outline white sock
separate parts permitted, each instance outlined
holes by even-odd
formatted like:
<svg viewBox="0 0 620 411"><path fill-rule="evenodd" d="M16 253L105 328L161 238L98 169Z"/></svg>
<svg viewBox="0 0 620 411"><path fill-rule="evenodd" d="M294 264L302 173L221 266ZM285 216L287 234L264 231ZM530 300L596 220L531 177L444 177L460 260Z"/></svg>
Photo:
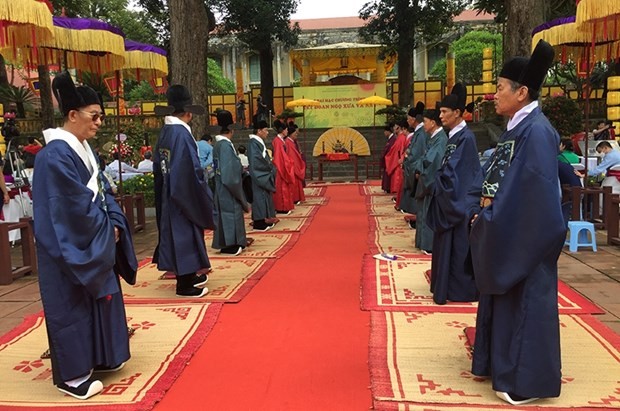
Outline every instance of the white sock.
<svg viewBox="0 0 620 411"><path fill-rule="evenodd" d="M92 375L93 371L92 368L89 373L87 375L68 381L63 382L68 386L74 388L78 387L79 386L88 380L89 380Z"/></svg>

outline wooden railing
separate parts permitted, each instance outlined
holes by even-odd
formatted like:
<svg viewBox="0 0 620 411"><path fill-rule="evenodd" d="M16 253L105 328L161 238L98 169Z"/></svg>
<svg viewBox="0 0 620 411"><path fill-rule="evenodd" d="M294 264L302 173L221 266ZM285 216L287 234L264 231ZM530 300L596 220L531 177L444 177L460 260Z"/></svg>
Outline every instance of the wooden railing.
<svg viewBox="0 0 620 411"><path fill-rule="evenodd" d="M605 229L605 217L606 211L602 202L604 195L611 195L611 187L590 187L586 188L580 187L572 187L570 196L572 204L572 209L571 220L578 221L589 221L593 223L597 229Z"/></svg>
<svg viewBox="0 0 620 411"><path fill-rule="evenodd" d="M29 217L21 218L19 222L7 222L0 223L0 285L6 285L11 284L13 280L28 274L32 274L36 275L38 272L32 225L32 219ZM9 238L9 231L20 229L21 234L22 266L13 269L11 258L11 248Z"/></svg>
<svg viewBox="0 0 620 411"><path fill-rule="evenodd" d="M607 231L607 245L620 245L620 199L620 195L616 194L612 194L609 192L604 195L604 208L606 212L606 221L605 223Z"/></svg>
<svg viewBox="0 0 620 411"><path fill-rule="evenodd" d="M135 194L128 194L121 197L116 197L115 199L123 211L128 221L130 230L132 234L145 229L146 221L144 197L143 193L137 193Z"/></svg>

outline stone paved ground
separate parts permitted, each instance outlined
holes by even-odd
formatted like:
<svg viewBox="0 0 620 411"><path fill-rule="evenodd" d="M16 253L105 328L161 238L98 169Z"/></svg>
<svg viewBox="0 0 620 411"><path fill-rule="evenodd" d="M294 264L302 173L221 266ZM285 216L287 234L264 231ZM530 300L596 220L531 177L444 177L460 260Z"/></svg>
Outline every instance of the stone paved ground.
<svg viewBox="0 0 620 411"><path fill-rule="evenodd" d="M570 253L566 246L559 260L559 273L560 279L567 283L605 310L605 314L595 316L620 335L620 247L603 245L606 241L606 231L597 231L598 252L582 249L576 253ZM23 317L37 313L42 309L40 299L37 278L31 276L21 278L6 286L0 286L0 336L22 322ZM157 241L157 233L154 219L147 219L147 229L134 235L135 249L139 261L151 257ZM19 247L13 250L14 260L20 262L20 252Z"/></svg>

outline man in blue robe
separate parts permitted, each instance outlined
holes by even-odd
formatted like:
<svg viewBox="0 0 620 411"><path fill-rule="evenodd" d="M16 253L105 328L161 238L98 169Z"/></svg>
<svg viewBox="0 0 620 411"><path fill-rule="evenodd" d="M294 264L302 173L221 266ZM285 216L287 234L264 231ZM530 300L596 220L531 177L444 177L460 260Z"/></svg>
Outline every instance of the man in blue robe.
<svg viewBox="0 0 620 411"><path fill-rule="evenodd" d="M249 205L245 196L242 183L243 167L231 140L233 136L233 131L230 126L234 123L232 115L228 110L220 110L217 115L218 124L221 128L220 134L215 137L216 142L213 151L215 176L215 205L217 213L217 221L212 244L213 248L219 249L221 254L238 255L246 247L247 241L244 218L244 212L249 212Z"/></svg>
<svg viewBox="0 0 620 411"><path fill-rule="evenodd" d="M54 383L60 391L79 399L86 399L100 392L104 385L92 375L99 371L113 371L121 368L130 357L126 318L119 275L131 284L135 283L137 263L127 221L101 174L98 163L87 141L96 135L104 116L99 95L89 87L76 87L68 72L63 72L55 77L52 88L64 117L63 127L43 131L47 145L36 156L36 168L40 171L33 185L34 226L39 270L39 284L46 322Z"/></svg>
<svg viewBox="0 0 620 411"><path fill-rule="evenodd" d="M249 166L248 170L251 177L253 198L252 205L252 213L253 227L255 231L266 231L275 225L267 220L272 220L276 215L275 207L273 201L273 194L275 191L275 180L277 172L266 149L265 140L268 135L268 124L263 120L259 120L255 117L254 133L249 136L248 154Z"/></svg>
<svg viewBox="0 0 620 411"><path fill-rule="evenodd" d="M525 404L539 398L557 397L560 393L561 381L561 368L557 290L557 261L565 240L566 228L561 209L561 196L558 177L558 159L559 136L542 112L537 101L540 88L555 55L550 45L541 40L536 47L530 59L517 57L507 61L499 75L495 104L497 113L509 117L507 129L500 138L496 151L484 168L481 203L482 209L474 218L471 230L471 250L477 284L481 294L476 323L476 333L472 371L477 376L491 376L493 388L499 398L513 405Z"/></svg>
<svg viewBox="0 0 620 411"><path fill-rule="evenodd" d="M408 137L409 143L405 152L405 157L402 164L404 176L403 190L398 208L406 213L417 214L418 209L415 195L417 188L417 181L415 177L415 171L419 167L419 163L426 150L426 146L428 141L428 136L423 126L423 114L425 106L422 102L418 102L415 107L410 109L407 114L407 122L409 126L413 131ZM416 224L412 222L409 224Z"/></svg>
<svg viewBox="0 0 620 411"><path fill-rule="evenodd" d="M168 106L156 106L156 114L165 116L165 125L161 130L154 154L154 171L156 214L159 236L153 259L159 270L175 272L176 278L176 295L182 297L201 297L209 291L204 286L208 279L206 273L196 274L202 270L209 270L211 266L207 255L204 237L204 229L214 229L212 193L208 187L204 170L199 161L197 143L192 135L189 123L195 114L204 114L204 107L192 104L192 96L186 87L181 85L172 85L167 92Z"/></svg>
<svg viewBox="0 0 620 411"><path fill-rule="evenodd" d="M431 289L435 303L444 304L448 301L467 302L476 301L478 297L469 250L469 221L478 204L479 199L468 194L475 180L480 178L481 170L475 136L467 126L463 116L467 94L464 84L456 83L451 94L444 97L440 105L440 118L444 127L449 128L449 138L441 167L435 178L433 197L429 206L427 223L434 233L432 250Z"/></svg>
<svg viewBox="0 0 620 411"><path fill-rule="evenodd" d="M439 101L435 109L425 111L423 117L423 125L425 133L429 136L427 141L426 148L414 171L417 183L415 200L417 204L415 243L415 247L427 253L431 253L433 249L433 232L426 223L428 211L433 195L435 178L440 167L445 153L448 137L443 129L441 121L439 117L440 113Z"/></svg>

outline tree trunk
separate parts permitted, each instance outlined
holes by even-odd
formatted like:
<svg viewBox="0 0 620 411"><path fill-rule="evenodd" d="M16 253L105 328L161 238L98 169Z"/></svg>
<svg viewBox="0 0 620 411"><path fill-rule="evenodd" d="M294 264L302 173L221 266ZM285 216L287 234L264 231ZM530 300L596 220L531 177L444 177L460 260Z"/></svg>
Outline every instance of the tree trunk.
<svg viewBox="0 0 620 411"><path fill-rule="evenodd" d="M530 56L532 49L531 33L534 28L543 23L543 12L544 8L542 0L506 0L507 12L507 17L504 56L504 62L515 56Z"/></svg>
<svg viewBox="0 0 620 411"><path fill-rule="evenodd" d="M48 66L41 65L37 67L39 77L41 109L42 126L44 130L55 126L54 121L54 111L52 97L51 83Z"/></svg>
<svg viewBox="0 0 620 411"><path fill-rule="evenodd" d="M170 0L168 4L170 13L170 54L169 59L171 84L181 84L187 87L192 95L194 104L206 105L208 97L206 71L207 57L206 53L207 35L207 23L208 15L204 0ZM192 129L195 137L206 132L208 123L208 115L203 116L195 116L192 122Z"/></svg>
<svg viewBox="0 0 620 411"><path fill-rule="evenodd" d="M267 106L267 110L271 110L272 115L274 114L273 93L274 86L273 71L273 58L274 58L270 42L266 47L259 50L260 71L261 77L261 94L263 103Z"/></svg>
<svg viewBox="0 0 620 411"><path fill-rule="evenodd" d="M413 105L413 50L410 44L400 45L398 52L398 73L399 97L398 106L405 107Z"/></svg>

